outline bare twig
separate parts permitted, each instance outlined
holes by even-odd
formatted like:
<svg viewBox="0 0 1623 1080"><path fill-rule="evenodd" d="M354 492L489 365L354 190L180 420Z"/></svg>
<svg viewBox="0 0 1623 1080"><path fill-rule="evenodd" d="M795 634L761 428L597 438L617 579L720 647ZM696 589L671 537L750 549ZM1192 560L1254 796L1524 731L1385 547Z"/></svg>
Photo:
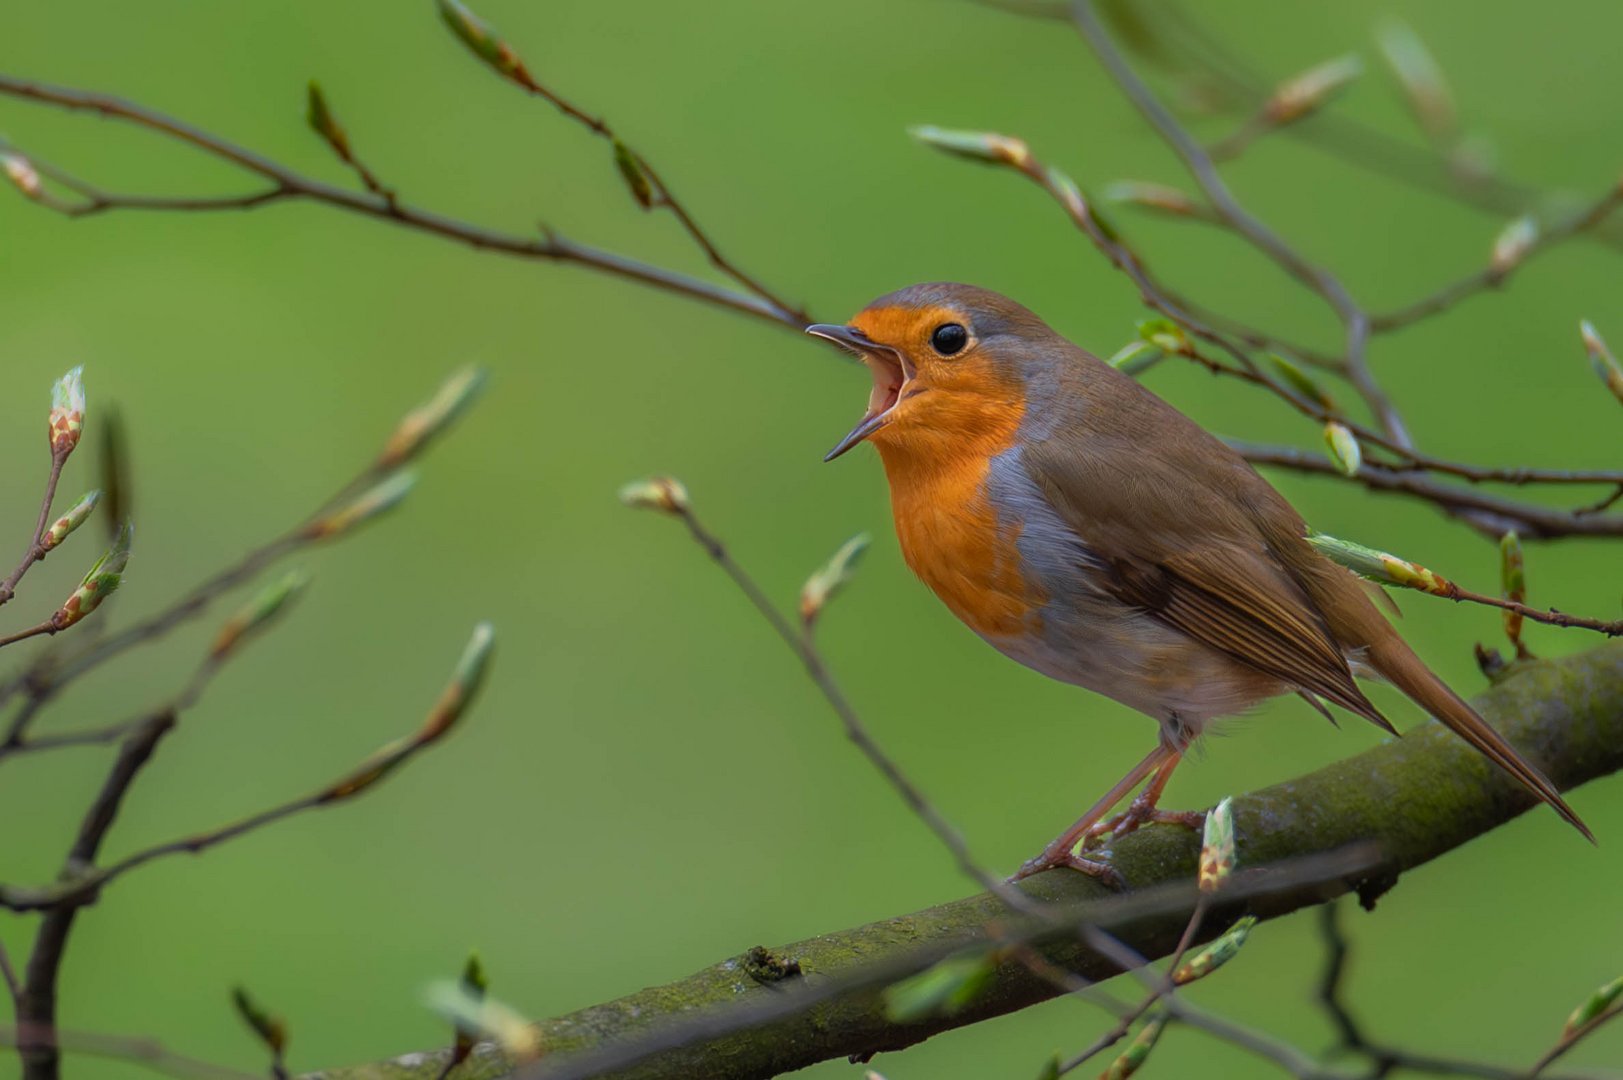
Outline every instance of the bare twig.
<svg viewBox="0 0 1623 1080"><path fill-rule="evenodd" d="M60 1030L41 1032L29 1024L0 1025L0 1044L20 1049L44 1039L51 1039L55 1046L65 1051L142 1065L157 1072L187 1080L262 1080L258 1076L174 1053L154 1039Z"/></svg>
<svg viewBox="0 0 1623 1080"><path fill-rule="evenodd" d="M53 453L49 472L34 531L20 563L0 585L0 605L6 604L15 594L16 587L34 564L44 558L48 549L44 545L46 531L49 526L51 509L67 455ZM28 634L0 640L1 646ZM48 632L35 629L35 633Z"/></svg>
<svg viewBox="0 0 1623 1080"><path fill-rule="evenodd" d="M1609 217L1623 200L1623 186L1614 186L1587 207L1572 214L1564 220L1541 230L1538 236L1513 268L1499 269L1490 265L1442 287L1430 294L1401 308L1372 316L1370 322L1371 332L1382 333L1400 329L1447 310L1463 300L1480 293L1499 288L1529 259L1597 227Z"/></svg>
<svg viewBox="0 0 1623 1080"><path fill-rule="evenodd" d="M974 858L962 837L888 754L880 748L834 678L815 647L811 632L799 633L754 580L732 557L723 543L701 523L685 500L671 505L667 510L681 519L696 542L730 578L788 648L795 654L812 680L841 721L847 736L951 854L962 870L982 888L998 896L1012 908L1024 911L1030 908L1030 899L981 866Z"/></svg>
<svg viewBox="0 0 1623 1080"><path fill-rule="evenodd" d="M569 240L550 230L540 239L510 234L459 221L371 193L355 193L303 175L258 154L171 117L112 96L0 75L0 94L95 113L152 130L189 145L269 182L271 187L227 198L164 199L100 192L100 210L143 209L204 211L252 208L272 203L307 200L485 249L519 257L574 264L688 296L800 330L808 319L777 303L760 296L721 287L687 275Z"/></svg>
<svg viewBox="0 0 1623 1080"><path fill-rule="evenodd" d="M1346 376L1371 408L1387 438L1400 448L1409 448L1412 442L1399 412L1368 369L1366 353L1370 318L1333 273L1308 261L1265 224L1241 206L1222 179L1207 151L1181 126L1121 55L1098 19L1089 0L1076 0L1071 9L1074 22L1113 80L1188 169L1216 213L1239 235L1328 303L1344 324Z"/></svg>

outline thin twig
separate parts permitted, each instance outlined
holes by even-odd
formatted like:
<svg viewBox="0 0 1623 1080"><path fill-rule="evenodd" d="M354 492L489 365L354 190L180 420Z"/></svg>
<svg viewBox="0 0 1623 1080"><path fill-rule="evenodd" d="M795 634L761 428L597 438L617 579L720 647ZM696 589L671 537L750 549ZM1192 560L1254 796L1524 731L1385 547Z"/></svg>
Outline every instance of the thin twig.
<svg viewBox="0 0 1623 1080"><path fill-rule="evenodd" d="M732 557L721 540L704 527L690 507L683 505L670 510L684 522L694 540L737 586L787 647L798 657L809 676L840 719L849 740L863 753L916 815L951 854L961 869L984 889L996 895L1014 910L1029 911L1031 900L977 863L962 837L888 754L879 747L827 668L810 635L799 633L747 572Z"/></svg>
<svg viewBox="0 0 1623 1080"><path fill-rule="evenodd" d="M1443 483L1419 471L1366 460L1352 479L1373 491L1398 493L1421 499L1462 520L1495 542L1507 529L1514 528L1526 539L1584 535L1614 537L1623 536L1623 515L1603 515L1596 512L1566 511L1534 503L1510 500L1473 488ZM1273 466L1346 480L1345 474L1321 452L1311 452L1298 448L1227 439L1228 444L1254 464Z"/></svg>
<svg viewBox="0 0 1623 1080"><path fill-rule="evenodd" d="M367 192L357 193L308 177L237 145L157 111L111 96L0 75L0 94L92 112L159 132L272 182L272 189L221 199L177 200L103 193L104 209L210 210L239 209L303 199L468 244L473 247L526 258L571 263L712 303L799 330L809 320L779 303L567 239L549 229L541 239L505 233L464 222Z"/></svg>
<svg viewBox="0 0 1623 1080"><path fill-rule="evenodd" d="M1373 315L1370 321L1371 331L1381 333L1397 330L1449 309L1466 298L1501 287L1533 257L1597 227L1609 217L1623 200L1623 186L1615 185L1587 207L1572 214L1563 221L1541 230L1537 238L1513 268L1502 270L1486 267L1438 289L1425 297L1390 312Z"/></svg>
<svg viewBox="0 0 1623 1080"><path fill-rule="evenodd" d="M22 992L22 987L3 942L0 942L0 976L10 997L15 1005L20 1003Z"/></svg>
<svg viewBox="0 0 1623 1080"><path fill-rule="evenodd" d="M1367 363L1368 315L1333 273L1308 261L1263 222L1241 206L1226 185L1207 151L1184 129L1125 60L1098 19L1089 0L1076 0L1072 7L1072 19L1113 80L1179 158L1204 193L1212 208L1232 229L1298 281L1324 299L1342 321L1345 338L1345 375L1370 407L1387 438L1402 449L1412 444L1399 411L1373 377Z"/></svg>
<svg viewBox="0 0 1623 1080"><path fill-rule="evenodd" d="M1539 1058L1525 1075L1526 1080L1535 1080L1542 1075L1545 1069L1595 1032L1623 1015L1623 1002L1614 1005L1574 1031L1565 1034L1543 1055Z"/></svg>
<svg viewBox="0 0 1623 1080"><path fill-rule="evenodd" d="M141 1065L161 1073L187 1080L262 1080L258 1076L171 1052L154 1039L60 1030L42 1033L29 1024L0 1025L0 1044L20 1049L37 1042L45 1034L62 1050Z"/></svg>
<svg viewBox="0 0 1623 1080"><path fill-rule="evenodd" d="M46 485L35 527L27 548L18 566L0 585L0 605L5 604L14 596L19 583L33 565L44 558L47 552L44 541L51 519L51 509L64 465L67 459L67 453L53 453ZM3 645L22 638L15 636L0 642Z"/></svg>

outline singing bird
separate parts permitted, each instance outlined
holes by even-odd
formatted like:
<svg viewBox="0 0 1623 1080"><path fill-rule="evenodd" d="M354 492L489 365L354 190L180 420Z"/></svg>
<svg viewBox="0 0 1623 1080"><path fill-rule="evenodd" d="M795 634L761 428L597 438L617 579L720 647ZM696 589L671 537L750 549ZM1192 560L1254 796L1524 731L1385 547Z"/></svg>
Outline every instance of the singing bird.
<svg viewBox="0 0 1623 1080"><path fill-rule="evenodd" d="M876 445L888 479L896 530L906 562L960 620L1002 653L1053 678L1101 693L1152 717L1160 724L1157 746L1072 826L1022 867L1016 878L1061 865L1112 878L1108 864L1079 852L1152 820L1198 824L1200 815L1162 812L1156 802L1187 747L1210 725L1281 694L1299 694L1327 714L1326 701L1393 732L1354 677L1384 678L1506 771L1589 837L1590 833L1550 781L1423 664L1376 607L1364 582L1311 547L1302 517L1240 455L1137 382L1060 336L1029 310L999 294L965 284L915 285L878 299L844 325L816 324L806 330L859 356L873 376L866 414L826 457L830 461L865 441ZM1121 815L1105 816L1146 779L1146 786Z"/></svg>

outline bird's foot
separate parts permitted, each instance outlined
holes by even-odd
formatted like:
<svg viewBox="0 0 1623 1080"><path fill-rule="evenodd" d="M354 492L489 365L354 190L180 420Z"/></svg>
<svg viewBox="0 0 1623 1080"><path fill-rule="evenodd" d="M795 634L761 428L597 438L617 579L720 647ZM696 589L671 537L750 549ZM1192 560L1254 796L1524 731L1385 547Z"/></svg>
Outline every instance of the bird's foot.
<svg viewBox="0 0 1623 1080"><path fill-rule="evenodd" d="M1028 861L1007 880L1012 883L1048 870L1064 867L1093 876L1111 888L1120 889L1125 887L1125 880L1108 862L1101 859L1085 857L1071 851L1046 851Z"/></svg>
<svg viewBox="0 0 1623 1080"><path fill-rule="evenodd" d="M1125 811L1098 823L1088 830L1075 848L1078 853L1095 849L1110 841L1126 835L1147 824L1159 823L1174 824L1197 830L1203 827L1204 813L1200 811L1169 811L1158 808L1153 801L1147 800L1142 795L1133 800Z"/></svg>

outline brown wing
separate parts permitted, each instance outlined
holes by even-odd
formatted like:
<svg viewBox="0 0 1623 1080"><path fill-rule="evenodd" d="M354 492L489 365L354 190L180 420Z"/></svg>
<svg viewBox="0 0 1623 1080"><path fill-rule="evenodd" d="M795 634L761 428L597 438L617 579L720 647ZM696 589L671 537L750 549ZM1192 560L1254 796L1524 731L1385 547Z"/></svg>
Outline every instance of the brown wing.
<svg viewBox="0 0 1623 1080"><path fill-rule="evenodd" d="M1155 564L1129 558L1106 560L1105 586L1124 602L1137 606L1174 628L1281 681L1348 709L1389 731L1393 728L1357 686L1341 651L1303 591L1267 553L1229 546L1180 551Z"/></svg>
<svg viewBox="0 0 1623 1080"><path fill-rule="evenodd" d="M1187 635L1281 681L1335 703L1391 732L1391 725L1358 688L1339 643L1301 581L1275 553L1259 521L1282 525L1300 543L1300 520L1286 502L1232 450L1133 381L1091 357L1081 357L1063 380L1059 408L1067 414L1048 437L1025 446L1021 463L1046 500L1085 545L1104 588Z"/></svg>

